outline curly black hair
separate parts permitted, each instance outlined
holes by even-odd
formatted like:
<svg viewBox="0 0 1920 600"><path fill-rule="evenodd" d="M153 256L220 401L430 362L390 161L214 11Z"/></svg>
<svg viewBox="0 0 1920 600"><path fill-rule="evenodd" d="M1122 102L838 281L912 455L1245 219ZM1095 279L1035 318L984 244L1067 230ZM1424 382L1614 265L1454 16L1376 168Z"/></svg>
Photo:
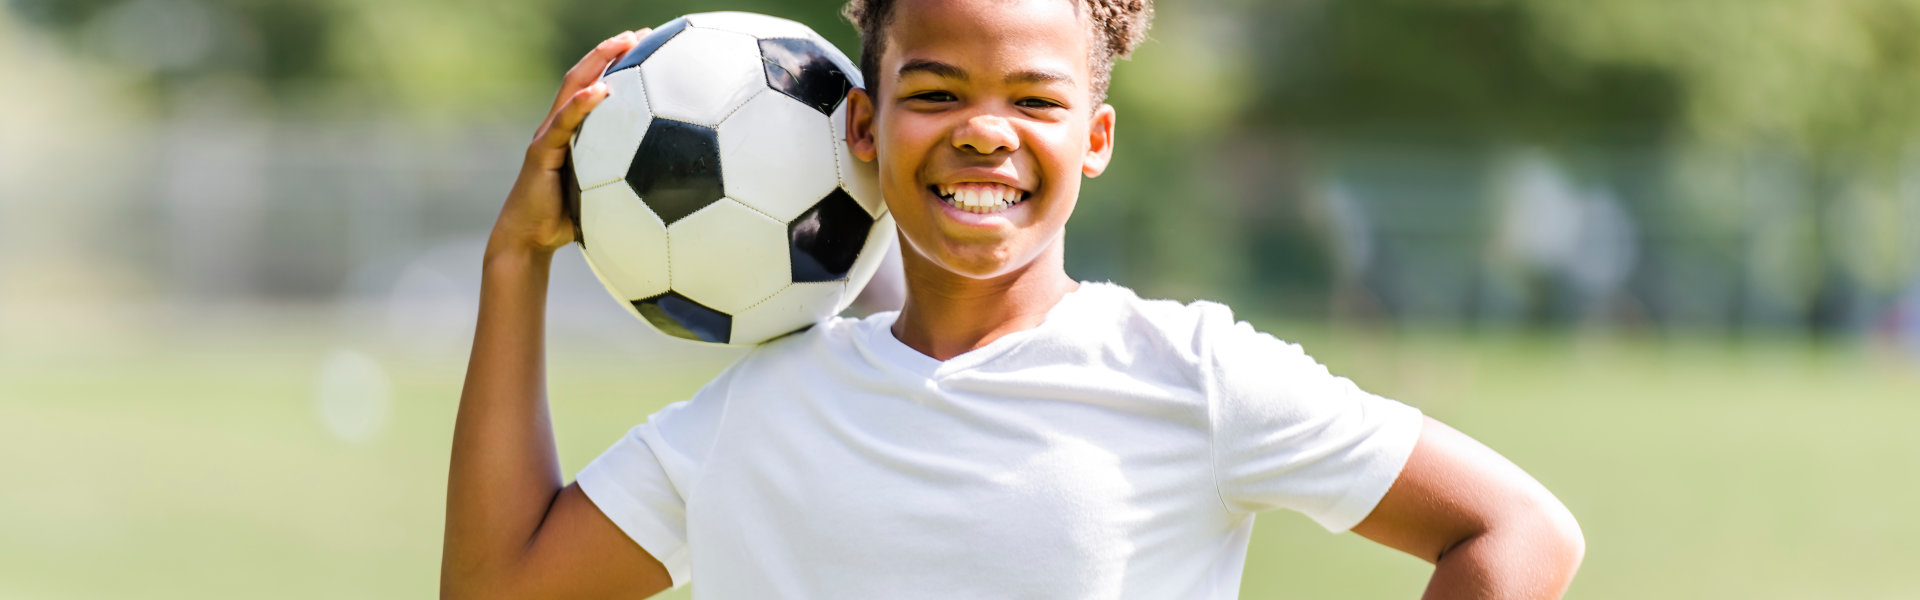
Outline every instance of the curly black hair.
<svg viewBox="0 0 1920 600"><path fill-rule="evenodd" d="M1094 103L1104 102L1110 81L1111 71L1116 60L1127 56L1144 39L1153 15L1151 0L1071 0L1087 8L1093 40L1090 62L1093 74L1092 91ZM877 81L878 61L884 47L884 30L891 20L895 0L849 0L841 12L860 31L861 41L860 70L865 81L872 85Z"/></svg>

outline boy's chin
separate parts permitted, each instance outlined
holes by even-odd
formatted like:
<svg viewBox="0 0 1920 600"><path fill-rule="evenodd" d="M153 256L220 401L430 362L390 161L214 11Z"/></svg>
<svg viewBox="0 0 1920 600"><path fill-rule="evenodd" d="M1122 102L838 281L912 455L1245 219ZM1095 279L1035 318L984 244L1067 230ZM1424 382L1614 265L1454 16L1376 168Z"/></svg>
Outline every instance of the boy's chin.
<svg viewBox="0 0 1920 600"><path fill-rule="evenodd" d="M1011 240L1003 240L996 243L970 242L948 239L943 239L933 243L932 253L914 250L920 260L907 260L906 269L933 269L941 276L978 280L995 279L1024 270L1037 262L1045 253L1043 249L1027 248Z"/></svg>

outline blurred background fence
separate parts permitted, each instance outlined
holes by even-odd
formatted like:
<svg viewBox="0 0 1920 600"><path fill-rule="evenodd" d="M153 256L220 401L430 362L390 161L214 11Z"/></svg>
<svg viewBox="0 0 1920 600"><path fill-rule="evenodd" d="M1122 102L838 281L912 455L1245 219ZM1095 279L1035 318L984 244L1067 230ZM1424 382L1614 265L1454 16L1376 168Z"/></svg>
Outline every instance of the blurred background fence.
<svg viewBox="0 0 1920 600"><path fill-rule="evenodd" d="M1111 100L1121 115L1115 164L1087 187L1068 233L1070 274L1125 283L1149 296L1222 299L1374 389L1404 398L1488 441L1555 487L1587 524L1592 549L1583 597L1920 597L1902 566L1920 558L1911 478L1920 456L1901 429L1920 404L1920 117L1920 0L1215 0L1162 3L1149 40L1116 70ZM418 597L431 593L447 432L472 322L479 249L560 73L600 38L697 10L746 9L799 19L851 52L859 47L835 0L705 2L568 0L0 0L0 482L0 597ZM681 397L733 354L666 343L607 299L574 252L560 254L550 317L563 462L572 470L661 403ZM1248 572L1248 596L1396 597L1417 586L1421 565L1276 542L1263 525ZM121 587L96 573L103 562L158 587ZM1302 566L1281 577L1257 572L1278 556Z"/></svg>

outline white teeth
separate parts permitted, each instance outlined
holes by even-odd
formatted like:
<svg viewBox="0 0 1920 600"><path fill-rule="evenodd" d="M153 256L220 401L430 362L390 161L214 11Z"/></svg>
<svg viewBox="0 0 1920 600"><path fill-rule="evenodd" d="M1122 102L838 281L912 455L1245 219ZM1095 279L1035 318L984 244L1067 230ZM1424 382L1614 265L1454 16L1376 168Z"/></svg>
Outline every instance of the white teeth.
<svg viewBox="0 0 1920 600"><path fill-rule="evenodd" d="M951 205L966 211L976 213L988 213L1000 210L1019 202L1023 196L1023 192L1009 186L994 184L944 184L935 186L935 190Z"/></svg>

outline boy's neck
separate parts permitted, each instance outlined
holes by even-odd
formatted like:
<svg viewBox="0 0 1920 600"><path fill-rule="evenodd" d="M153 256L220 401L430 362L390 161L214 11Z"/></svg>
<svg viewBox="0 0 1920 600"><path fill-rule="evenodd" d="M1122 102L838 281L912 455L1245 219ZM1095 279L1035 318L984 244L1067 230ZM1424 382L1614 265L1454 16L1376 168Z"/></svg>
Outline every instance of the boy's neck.
<svg viewBox="0 0 1920 600"><path fill-rule="evenodd" d="M903 260L908 263L906 270L906 301L891 329L894 336L907 346L925 355L943 361L986 345L1005 335L1035 327L1043 322L1048 311L1080 284L1065 273L1060 246L1057 242L1030 263L1006 275L982 280L955 274L916 255L912 248L903 248Z"/></svg>

